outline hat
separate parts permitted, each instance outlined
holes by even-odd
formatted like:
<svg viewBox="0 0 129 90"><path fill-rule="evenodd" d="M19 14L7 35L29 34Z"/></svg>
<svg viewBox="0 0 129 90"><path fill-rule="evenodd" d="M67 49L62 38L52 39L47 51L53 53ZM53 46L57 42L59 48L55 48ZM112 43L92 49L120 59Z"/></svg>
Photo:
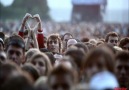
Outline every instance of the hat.
<svg viewBox="0 0 129 90"><path fill-rule="evenodd" d="M111 73L107 71L103 71L103 72L98 73L94 75L90 81L89 86L90 89L93 90L99 90L110 89L114 89L115 87L119 87L116 77Z"/></svg>
<svg viewBox="0 0 129 90"><path fill-rule="evenodd" d="M25 44L23 38L21 36L17 35L13 35L9 37L7 43L7 47L10 45L15 45L13 44L20 46L21 48L25 48Z"/></svg>

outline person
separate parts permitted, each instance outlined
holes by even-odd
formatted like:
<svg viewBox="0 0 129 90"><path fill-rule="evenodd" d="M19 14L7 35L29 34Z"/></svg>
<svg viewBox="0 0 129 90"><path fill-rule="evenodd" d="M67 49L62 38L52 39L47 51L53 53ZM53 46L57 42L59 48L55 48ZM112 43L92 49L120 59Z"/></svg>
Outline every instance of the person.
<svg viewBox="0 0 129 90"><path fill-rule="evenodd" d="M58 65L60 66L55 67L49 75L48 78L47 82L49 89L50 90L75 90L74 86L75 86L77 82L76 78L77 80L77 75L78 74L74 73L74 69L67 68L67 67L63 65Z"/></svg>
<svg viewBox="0 0 129 90"><path fill-rule="evenodd" d="M119 37L117 33L115 32L110 32L106 35L105 40L105 41L108 45L109 44L113 46L117 46L119 42Z"/></svg>
<svg viewBox="0 0 129 90"><path fill-rule="evenodd" d="M21 70L15 63L11 62L7 62L7 63L0 65L0 88L3 87L4 83L7 82L8 82L8 78L10 78L10 77L15 75L15 76L20 73L21 73ZM3 90L2 88L1 90Z"/></svg>
<svg viewBox="0 0 129 90"><path fill-rule="evenodd" d="M26 52L25 57L25 62L28 62L31 57L36 53L40 52L39 49L35 48L31 48Z"/></svg>
<svg viewBox="0 0 129 90"><path fill-rule="evenodd" d="M21 74L14 75L9 77L5 83L3 85L1 89L2 90L35 90L33 84L33 82L29 75L28 75L25 73L19 73Z"/></svg>
<svg viewBox="0 0 129 90"><path fill-rule="evenodd" d="M48 37L47 44L47 49L54 54L61 54L62 52L62 43L61 39L58 34L52 34Z"/></svg>
<svg viewBox="0 0 129 90"><path fill-rule="evenodd" d="M83 59L85 56L85 52L82 50L75 47L76 48L72 48L68 50L65 52L65 56L70 56L73 60L75 63L77 67L77 71L79 74L78 73L79 77L79 80L81 83L82 79L82 70L83 72L82 67Z"/></svg>
<svg viewBox="0 0 129 90"><path fill-rule="evenodd" d="M129 37L124 37L126 38L121 39L119 44L119 48L120 47L124 50L128 52L129 52Z"/></svg>
<svg viewBox="0 0 129 90"><path fill-rule="evenodd" d="M80 42L78 42L78 43L73 46L75 46L79 49L83 50L85 53L88 53L89 49L88 48L84 43Z"/></svg>
<svg viewBox="0 0 129 90"><path fill-rule="evenodd" d="M121 88L124 87L129 89L129 53L124 51L122 51L118 53L115 57L115 73Z"/></svg>
<svg viewBox="0 0 129 90"><path fill-rule="evenodd" d="M23 18L22 23L19 30L18 35L20 35L22 38L27 39L26 42L27 46L26 44L27 48L28 50L30 45L31 46L37 48L45 48L44 43L44 37L43 33L41 20L39 14L36 14L32 17L32 15L28 13L27 12ZM31 29L27 22L30 18L34 18L35 18L38 23L37 35L37 39L36 39L34 30ZM29 35L25 35L25 32L29 32L27 34ZM24 29L30 29L28 30L24 31L26 30ZM27 25L29 26L26 26Z"/></svg>
<svg viewBox="0 0 129 90"><path fill-rule="evenodd" d="M110 51L107 51L105 48L105 50L101 48L95 48L94 50L90 51L87 55L87 57L86 55L83 61L83 71L84 79L86 82L90 80L92 76L99 72L104 71L108 71L112 73L114 73L114 59Z"/></svg>
<svg viewBox="0 0 129 90"><path fill-rule="evenodd" d="M26 63L21 67L22 71L23 71L29 74L32 78L35 83L36 79L37 81L39 77L39 75L38 71L35 66L29 63Z"/></svg>
<svg viewBox="0 0 129 90"><path fill-rule="evenodd" d="M66 46L67 44L67 51L73 44L74 46L77 42L77 40L73 38L68 40Z"/></svg>
<svg viewBox="0 0 129 90"><path fill-rule="evenodd" d="M50 61L48 57L46 57L48 56L43 53L35 53L32 58L27 62L29 62L35 66L38 71L39 75L42 76L47 76L51 70L52 68L51 62Z"/></svg>
<svg viewBox="0 0 129 90"><path fill-rule="evenodd" d="M68 40L74 37L73 36L73 35L69 33L65 33L62 38L63 46L63 51L64 53L67 47L67 45L66 45Z"/></svg>
<svg viewBox="0 0 129 90"><path fill-rule="evenodd" d="M9 37L6 48L7 59L12 61L19 65L20 65L25 62L25 44L23 39L21 39L23 38L18 35L13 35Z"/></svg>

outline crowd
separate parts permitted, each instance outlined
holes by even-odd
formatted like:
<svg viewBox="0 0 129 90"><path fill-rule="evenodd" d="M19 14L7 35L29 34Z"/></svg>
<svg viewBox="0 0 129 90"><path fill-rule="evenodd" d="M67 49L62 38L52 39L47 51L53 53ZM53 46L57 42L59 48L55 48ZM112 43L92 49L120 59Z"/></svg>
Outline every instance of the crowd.
<svg viewBox="0 0 129 90"><path fill-rule="evenodd" d="M74 24L66 23L59 23L49 22L45 23L41 21L40 16L37 14L32 16L31 14L27 13L24 17L20 25L19 29L15 30L14 34L9 34L8 32L4 32L4 30L0 32L0 90L129 90L129 26L127 25L118 24L86 23L83 22ZM32 26L28 23L31 18L33 23L35 21L37 22Z"/></svg>

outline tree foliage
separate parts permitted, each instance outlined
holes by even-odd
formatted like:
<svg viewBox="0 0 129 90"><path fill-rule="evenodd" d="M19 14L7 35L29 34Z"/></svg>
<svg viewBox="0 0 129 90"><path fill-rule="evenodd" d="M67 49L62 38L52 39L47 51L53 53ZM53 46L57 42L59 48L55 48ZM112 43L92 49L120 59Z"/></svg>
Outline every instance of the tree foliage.
<svg viewBox="0 0 129 90"><path fill-rule="evenodd" d="M32 15L37 14L39 14L40 15L42 19L47 19L45 20L50 19L49 15L48 14L49 9L47 5L47 0L14 0L13 4L11 6L5 7L0 3L0 18L3 19L21 19L25 14L26 13L31 13Z"/></svg>

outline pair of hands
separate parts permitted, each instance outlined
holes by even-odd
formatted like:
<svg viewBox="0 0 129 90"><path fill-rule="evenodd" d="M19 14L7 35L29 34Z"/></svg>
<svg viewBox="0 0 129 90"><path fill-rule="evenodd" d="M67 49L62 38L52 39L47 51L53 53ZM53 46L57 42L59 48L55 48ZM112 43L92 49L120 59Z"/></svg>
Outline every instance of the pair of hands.
<svg viewBox="0 0 129 90"><path fill-rule="evenodd" d="M36 20L38 23L38 29L41 30L42 30L41 20L39 14L36 14L32 16L31 14L27 13L26 13L23 19L22 24L22 30L25 26L28 19L29 21L30 17L32 19L36 19Z"/></svg>

